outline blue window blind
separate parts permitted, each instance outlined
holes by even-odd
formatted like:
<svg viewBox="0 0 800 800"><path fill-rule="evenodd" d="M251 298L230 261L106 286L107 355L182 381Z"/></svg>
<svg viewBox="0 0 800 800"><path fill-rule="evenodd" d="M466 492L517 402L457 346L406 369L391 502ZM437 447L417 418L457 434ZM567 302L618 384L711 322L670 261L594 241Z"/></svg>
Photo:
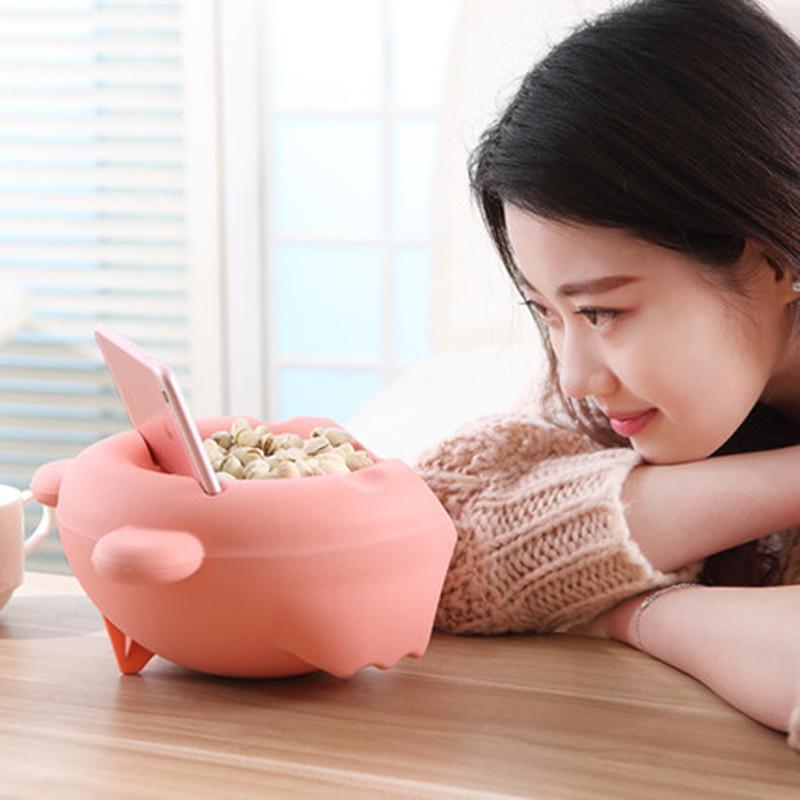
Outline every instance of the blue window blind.
<svg viewBox="0 0 800 800"><path fill-rule="evenodd" d="M128 420L91 334L96 321L106 321L171 365L190 399L185 218L181 2L19 1L0 3L0 289L12 284L22 289L26 311L0 341L0 482L25 489L39 464L70 457L104 436L129 428ZM28 568L67 571L55 534L28 560ZM25 511L29 531L41 507L34 502Z"/></svg>

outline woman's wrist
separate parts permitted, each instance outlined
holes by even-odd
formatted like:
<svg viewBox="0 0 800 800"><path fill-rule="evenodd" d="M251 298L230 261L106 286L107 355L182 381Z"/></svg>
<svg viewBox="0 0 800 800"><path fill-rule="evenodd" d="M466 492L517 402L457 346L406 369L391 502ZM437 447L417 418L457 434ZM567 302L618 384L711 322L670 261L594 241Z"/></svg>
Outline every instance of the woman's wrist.
<svg viewBox="0 0 800 800"><path fill-rule="evenodd" d="M611 639L623 642L633 646L633 637L632 620L640 603L645 599L647 592L625 599L602 616L605 629Z"/></svg>
<svg viewBox="0 0 800 800"><path fill-rule="evenodd" d="M697 582L692 581L674 584L646 593L644 599L638 604L630 621L629 625L633 639L632 645L640 650L645 651L641 630L641 618L647 608L660 597L666 594L699 586Z"/></svg>
<svg viewBox="0 0 800 800"><path fill-rule="evenodd" d="M704 588L702 584L695 582L675 584L641 593L626 599L613 608L602 617L605 628L610 638L620 641L641 650L645 649L643 639L646 635L646 627L650 606L663 602L664 595L677 591L692 589Z"/></svg>

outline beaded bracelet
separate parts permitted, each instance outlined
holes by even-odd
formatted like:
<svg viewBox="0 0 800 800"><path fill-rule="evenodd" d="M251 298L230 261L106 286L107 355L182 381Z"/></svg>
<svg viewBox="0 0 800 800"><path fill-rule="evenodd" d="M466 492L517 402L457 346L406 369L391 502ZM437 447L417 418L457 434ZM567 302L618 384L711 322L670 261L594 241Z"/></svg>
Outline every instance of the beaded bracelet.
<svg viewBox="0 0 800 800"><path fill-rule="evenodd" d="M692 586L701 585L697 580L690 582L684 582L670 585L654 591L647 595L640 604L635 612L634 621L634 625L636 644L637 649L643 650L640 633L640 618L642 613L655 599L661 595L676 589Z"/></svg>

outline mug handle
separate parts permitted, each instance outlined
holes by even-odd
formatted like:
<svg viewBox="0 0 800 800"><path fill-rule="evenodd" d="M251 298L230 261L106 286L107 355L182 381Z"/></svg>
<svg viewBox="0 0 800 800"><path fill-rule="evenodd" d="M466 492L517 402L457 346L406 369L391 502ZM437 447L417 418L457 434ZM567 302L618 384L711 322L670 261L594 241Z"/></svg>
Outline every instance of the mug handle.
<svg viewBox="0 0 800 800"><path fill-rule="evenodd" d="M55 521L54 509L50 506L42 504L42 516L37 526L31 535L24 540L23 550L26 557L28 555L39 546L53 528ZM21 498L23 507L35 498L31 490L24 490L21 494Z"/></svg>

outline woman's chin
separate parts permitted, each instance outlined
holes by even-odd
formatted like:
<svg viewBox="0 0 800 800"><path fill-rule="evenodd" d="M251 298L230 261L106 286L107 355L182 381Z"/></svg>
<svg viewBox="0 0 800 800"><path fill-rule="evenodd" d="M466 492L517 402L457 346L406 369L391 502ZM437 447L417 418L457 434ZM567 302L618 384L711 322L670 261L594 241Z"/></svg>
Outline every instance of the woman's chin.
<svg viewBox="0 0 800 800"><path fill-rule="evenodd" d="M650 465L670 465L700 461L704 460L714 453L718 448L714 447L710 449L689 445L681 447L675 445L660 447L655 443L651 442L644 443L632 440L633 449L643 458L644 462Z"/></svg>

